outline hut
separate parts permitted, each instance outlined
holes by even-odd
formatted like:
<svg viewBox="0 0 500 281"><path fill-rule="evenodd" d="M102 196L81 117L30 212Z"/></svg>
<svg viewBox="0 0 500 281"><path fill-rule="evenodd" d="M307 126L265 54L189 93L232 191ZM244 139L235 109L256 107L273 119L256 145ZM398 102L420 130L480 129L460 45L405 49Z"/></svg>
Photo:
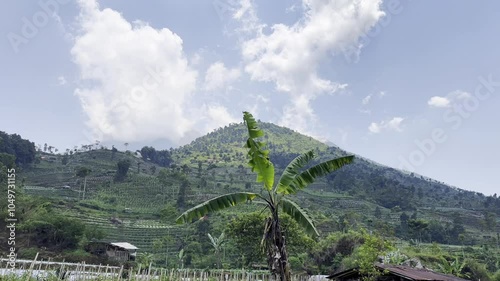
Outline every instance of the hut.
<svg viewBox="0 0 500 281"><path fill-rule="evenodd" d="M115 243L111 243L107 244L106 249L106 254L110 259L122 262L127 261L135 261L138 248L135 246L127 242L119 242Z"/></svg>
<svg viewBox="0 0 500 281"><path fill-rule="evenodd" d="M86 250L91 253L100 256L105 256L111 260L119 262L135 261L137 253L138 248L135 246L127 242L111 242L93 241L87 245Z"/></svg>

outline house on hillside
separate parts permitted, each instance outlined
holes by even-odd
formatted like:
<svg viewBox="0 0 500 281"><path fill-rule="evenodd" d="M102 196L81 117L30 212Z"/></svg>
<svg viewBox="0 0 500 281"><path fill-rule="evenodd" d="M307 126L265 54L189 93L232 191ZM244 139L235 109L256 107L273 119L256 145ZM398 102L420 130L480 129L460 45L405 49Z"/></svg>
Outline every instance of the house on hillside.
<svg viewBox="0 0 500 281"><path fill-rule="evenodd" d="M397 265L393 265L377 263L375 264L375 268L380 271L381 275L377 279L377 281L467 281L467 280L455 276L443 274L426 269L420 269L407 266ZM362 280L363 277L360 273L358 269L351 269L330 275L327 278L333 281L357 281Z"/></svg>
<svg viewBox="0 0 500 281"><path fill-rule="evenodd" d="M137 253L138 248L135 246L127 242L105 242L96 241L88 243L86 250L92 254L99 256L106 256L108 259L119 262L135 261Z"/></svg>

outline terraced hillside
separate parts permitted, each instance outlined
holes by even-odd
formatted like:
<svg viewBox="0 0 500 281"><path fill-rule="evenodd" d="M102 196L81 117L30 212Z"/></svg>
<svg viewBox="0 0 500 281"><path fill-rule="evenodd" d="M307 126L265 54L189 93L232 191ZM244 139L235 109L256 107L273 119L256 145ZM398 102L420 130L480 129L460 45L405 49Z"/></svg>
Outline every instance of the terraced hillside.
<svg viewBox="0 0 500 281"><path fill-rule="evenodd" d="M260 186L255 183L255 176L246 166L246 151L243 146L247 133L243 124L232 124L195 140L191 143L171 151L173 161L168 168L159 166L133 152L118 152L102 148L74 153L68 156L43 154L44 158L34 168L22 170L25 193L49 198L71 216L106 232L104 240L113 241L126 241L136 245L144 252L155 253L157 260L169 255L172 260L193 236L203 239L200 223L187 226L175 226L172 221L180 212L205 200L227 192L242 191L261 191ZM500 200L477 193L459 189L416 175L379 165L361 157L357 157L354 164L347 166L299 193L292 198L310 211L323 235L336 230L362 227L382 232L384 235L406 237L412 234L406 223L405 216L414 221L422 220L430 224L427 232L433 231L434 221L446 226L449 231L458 224L464 227L460 242L471 245L485 243L499 231L500 222L492 228L485 225L485 215L492 213L500 216ZM280 173L287 163L297 155L310 149L316 149L322 161L349 153L337 147L330 147L312 138L273 124L260 123L266 134L262 141L267 142L276 171ZM238 214L260 209L250 204L244 208L225 211L210 217L210 230L219 232L223 230L229 219ZM128 159L131 163L125 180L119 183L114 180L118 161ZM87 167L92 170L86 178L76 177L76 170L80 167Z"/></svg>

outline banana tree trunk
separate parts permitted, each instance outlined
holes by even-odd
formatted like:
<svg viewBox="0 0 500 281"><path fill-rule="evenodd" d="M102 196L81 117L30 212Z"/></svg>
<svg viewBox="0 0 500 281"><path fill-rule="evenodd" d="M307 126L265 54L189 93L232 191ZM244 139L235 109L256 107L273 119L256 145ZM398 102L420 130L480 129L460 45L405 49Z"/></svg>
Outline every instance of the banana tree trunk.
<svg viewBox="0 0 500 281"><path fill-rule="evenodd" d="M218 269L221 269L221 255L220 251L218 251L216 252L217 260L217 265Z"/></svg>
<svg viewBox="0 0 500 281"><path fill-rule="evenodd" d="M268 265L272 274L279 277L281 281L290 281L291 277L286 248L285 238L281 229L279 218L277 214L273 212L273 216L269 218L266 224L266 241L268 253Z"/></svg>

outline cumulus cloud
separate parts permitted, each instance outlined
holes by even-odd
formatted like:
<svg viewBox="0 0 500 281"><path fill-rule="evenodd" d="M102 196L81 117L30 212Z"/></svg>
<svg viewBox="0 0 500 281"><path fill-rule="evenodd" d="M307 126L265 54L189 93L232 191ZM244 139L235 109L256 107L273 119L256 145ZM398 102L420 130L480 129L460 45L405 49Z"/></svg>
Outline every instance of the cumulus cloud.
<svg viewBox="0 0 500 281"><path fill-rule="evenodd" d="M395 117L388 121L382 121L378 123L374 122L372 122L368 128L368 130L372 133L380 133L384 131L396 131L400 132L402 131L401 124L404 120L404 118L400 117Z"/></svg>
<svg viewBox="0 0 500 281"><path fill-rule="evenodd" d="M227 108L222 105L218 104L212 104L208 105L203 105L201 115L206 117L203 118L204 127L204 131L209 131L215 128L226 126L232 123L238 123L243 121L234 117L229 113Z"/></svg>
<svg viewBox="0 0 500 281"><path fill-rule="evenodd" d="M235 68L231 69L227 69L222 62L217 62L209 66L206 72L205 78L204 85L205 90L210 91L222 89L228 85L232 82L239 78L241 73L239 69Z"/></svg>
<svg viewBox="0 0 500 281"><path fill-rule="evenodd" d="M183 52L182 39L167 28L155 29L142 22L130 23L117 12L111 9L100 9L95 0L80 0L81 12L79 22L81 26L80 34L76 38L71 52L74 61L80 70L81 78L86 84L76 89L75 94L80 98L83 108L89 119L87 123L101 140L114 139L114 140L135 141L148 140L166 137L174 141L180 139L194 125L185 115L185 107L195 87L197 72L190 68Z"/></svg>
<svg viewBox="0 0 500 281"><path fill-rule="evenodd" d="M380 8L381 1L365 0L350 1L308 0L303 0L304 16L292 25L276 24L271 27L269 32L263 33L263 25L258 23L253 7L249 5L249 0L244 0L241 8L235 14L235 18L240 19L244 26L249 26L243 30L255 30L255 35L242 41L242 54L245 64L245 70L254 81L273 82L277 91L284 92L290 95L290 103L283 107L283 115L279 123L299 130L310 133L309 129L316 118L311 102L321 95L335 93L348 85L321 78L317 70L320 63L331 54L338 53L348 45L356 44L361 35L374 26L379 19L384 15Z"/></svg>
<svg viewBox="0 0 500 281"><path fill-rule="evenodd" d="M450 107L452 103L461 100L467 99L471 97L471 94L467 92L459 90L455 90L457 91L450 92L448 95L444 96L434 96L429 99L427 103L430 107L443 108Z"/></svg>
<svg viewBox="0 0 500 281"><path fill-rule="evenodd" d="M448 98L444 97L436 96L432 97L428 100L428 105L432 107L449 107L451 102Z"/></svg>
<svg viewBox="0 0 500 281"><path fill-rule="evenodd" d="M167 139L175 143L186 141L186 137L192 136L194 131L207 130L235 121L223 105L205 105L195 98L198 72L190 64L183 50L183 41L179 36L167 28L156 29L141 21L128 22L121 14L109 8L101 9L95 0L79 0L81 12L78 21L80 29L74 40L74 44L71 51L72 57L80 72L80 82L75 94L80 100L84 112L88 118L87 124L98 140L140 141L160 139ZM240 75L237 71L225 68L221 62L210 66L207 76L208 88L215 89ZM201 59L194 57L195 62Z"/></svg>

